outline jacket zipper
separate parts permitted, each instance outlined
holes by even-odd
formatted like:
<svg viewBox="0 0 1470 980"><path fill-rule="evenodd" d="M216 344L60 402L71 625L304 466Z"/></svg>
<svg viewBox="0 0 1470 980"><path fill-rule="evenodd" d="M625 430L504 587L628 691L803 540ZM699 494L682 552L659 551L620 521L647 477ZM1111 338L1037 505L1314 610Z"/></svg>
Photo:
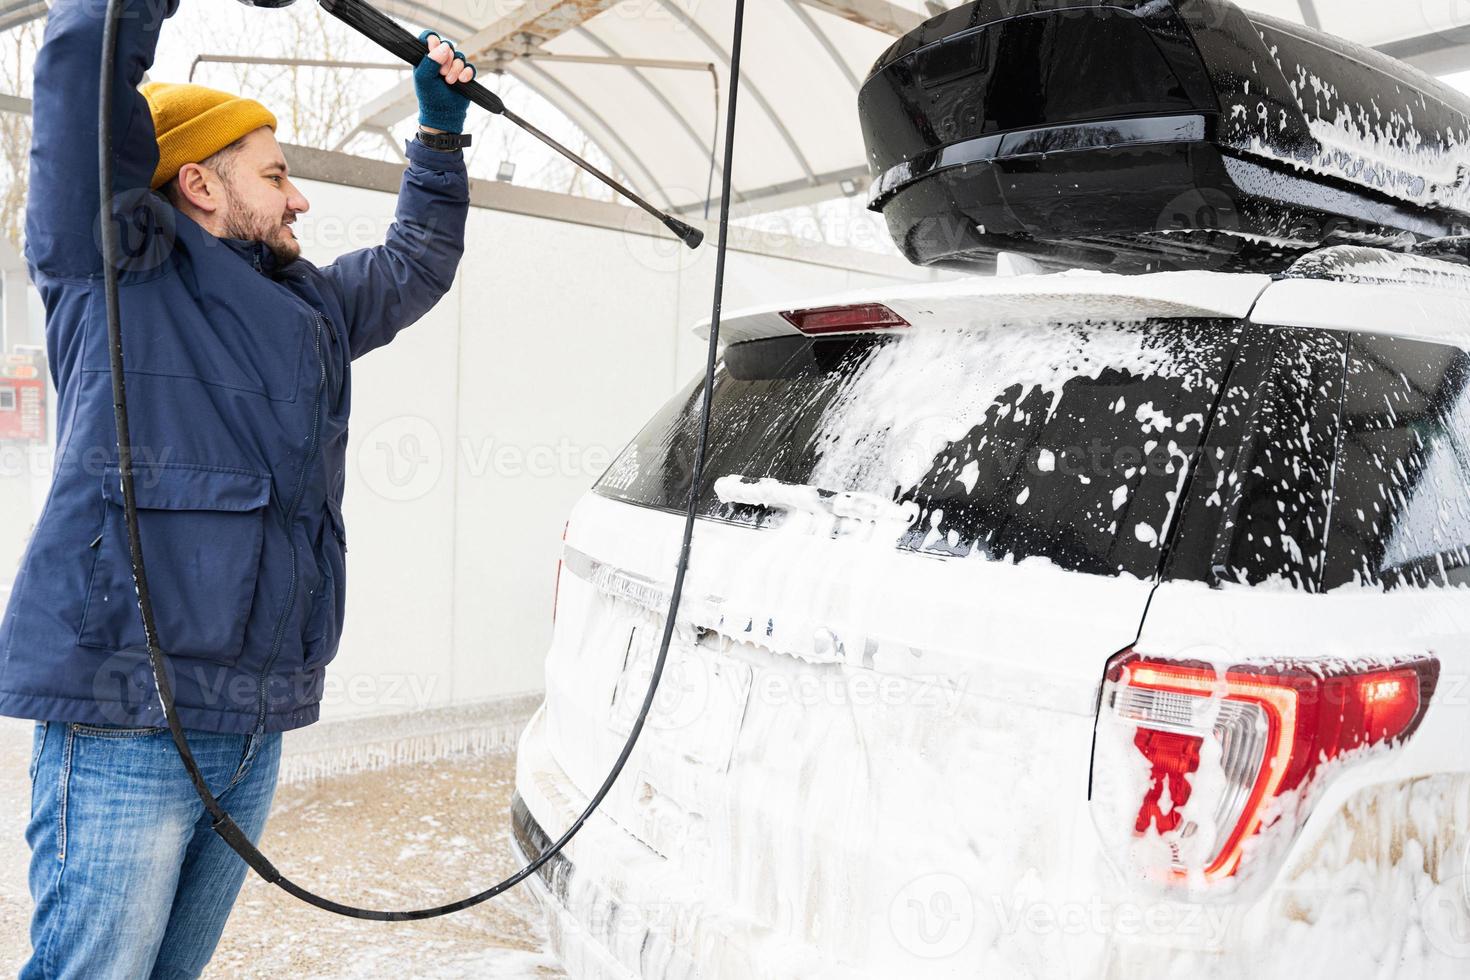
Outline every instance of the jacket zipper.
<svg viewBox="0 0 1470 980"><path fill-rule="evenodd" d="M318 311L312 310L315 335L315 346L319 369L319 378L309 448L291 503L283 517L291 558L291 573L287 600L278 623L271 652L259 676L259 698L257 730L263 727L267 713L268 678L280 652L287 621L294 607L299 580L297 551L294 540L294 527L297 511L304 493L311 466L318 451L323 397L326 387L326 367L322 352L322 337L323 317Z"/></svg>

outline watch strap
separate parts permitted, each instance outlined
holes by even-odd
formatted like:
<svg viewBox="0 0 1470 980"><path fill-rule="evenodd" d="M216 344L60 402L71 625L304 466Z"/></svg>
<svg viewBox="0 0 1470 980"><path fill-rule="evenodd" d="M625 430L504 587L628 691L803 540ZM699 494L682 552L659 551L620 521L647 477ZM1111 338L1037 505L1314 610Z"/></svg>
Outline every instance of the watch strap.
<svg viewBox="0 0 1470 980"><path fill-rule="evenodd" d="M443 133L428 133L421 129L417 134L417 140L428 148L441 151L451 151L460 149L471 145L472 139L471 134Z"/></svg>

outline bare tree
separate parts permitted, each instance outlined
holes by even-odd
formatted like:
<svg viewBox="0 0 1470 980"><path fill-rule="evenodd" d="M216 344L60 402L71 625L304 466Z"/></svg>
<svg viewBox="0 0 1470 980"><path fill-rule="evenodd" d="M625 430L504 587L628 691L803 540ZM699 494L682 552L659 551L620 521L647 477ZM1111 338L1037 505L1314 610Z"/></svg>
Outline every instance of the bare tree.
<svg viewBox="0 0 1470 980"><path fill-rule="evenodd" d="M201 64L196 82L247 94L272 108L278 115L278 135L285 141L321 148L330 148L356 126L358 106L368 93L365 71L283 65ZM389 61L381 52L325 13L315 4L272 15L241 8L222 8L205 24L188 24L194 51L276 58L286 61L301 59ZM236 29L220 32L219 18L227 18ZM377 79L404 76L375 71L370 74ZM230 39L221 51L220 37Z"/></svg>
<svg viewBox="0 0 1470 980"><path fill-rule="evenodd" d="M18 250L22 243L25 205L28 186L28 161L31 138L31 120L29 114L14 112L0 112L0 231ZM7 94L27 97L31 89L31 69L41 36L41 21L31 21L0 35L0 90Z"/></svg>
<svg viewBox="0 0 1470 980"><path fill-rule="evenodd" d="M183 82L196 53L291 59L315 59L390 62L382 51L313 5L300 5L270 15L233 4L185 5L160 40L159 61L150 77ZM321 148L333 148L356 128L361 105L396 80L404 80L406 69L371 71L277 65L200 63L194 73L197 83L250 95L278 113L278 135L283 141ZM476 137L468 158L472 175L494 177L502 160L517 163L516 184L605 200L613 199L611 192L502 119L472 109L468 125ZM31 126L29 115L0 112L0 232L19 248L23 234ZM610 173L621 176L601 149L581 129L537 93L508 75L486 78L515 109ZM0 34L0 91L25 97L31 91L31 73L44 28L39 19ZM350 150L386 159L392 155L380 135L362 134L351 142ZM393 129L398 136L412 135L412 117Z"/></svg>

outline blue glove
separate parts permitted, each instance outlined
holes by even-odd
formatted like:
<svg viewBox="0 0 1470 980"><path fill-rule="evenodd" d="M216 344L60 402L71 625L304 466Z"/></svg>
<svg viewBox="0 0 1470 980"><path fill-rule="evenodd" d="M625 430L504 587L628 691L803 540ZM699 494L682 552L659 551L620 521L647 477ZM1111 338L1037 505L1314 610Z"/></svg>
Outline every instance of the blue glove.
<svg viewBox="0 0 1470 980"><path fill-rule="evenodd" d="M426 54L415 68L413 74L415 89L420 109L419 125L456 134L462 133L470 101L448 84L440 73L441 65ZM427 30L419 34L419 41L426 43L431 35L439 37L443 41L453 47L439 32ZM453 58L464 61L463 56L455 49ZM474 69L467 61L465 67Z"/></svg>

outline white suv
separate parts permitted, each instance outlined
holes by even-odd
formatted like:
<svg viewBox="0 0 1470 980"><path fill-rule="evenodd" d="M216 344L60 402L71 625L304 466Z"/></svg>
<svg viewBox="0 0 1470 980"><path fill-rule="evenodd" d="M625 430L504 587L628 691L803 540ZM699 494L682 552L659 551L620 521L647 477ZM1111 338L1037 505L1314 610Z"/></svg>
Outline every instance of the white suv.
<svg viewBox="0 0 1470 980"><path fill-rule="evenodd" d="M563 962L576 977L1457 977L1470 969L1470 269L1447 261L1342 246L1309 254L1280 276L1187 272L1124 277L1091 273L974 279L729 316L714 402L709 466L676 640L654 714L621 780L581 835L535 879ZM666 405L576 508L567 531L545 703L521 739L513 830L524 857L534 857L574 819L615 759L646 688L678 553L702 380Z"/></svg>

